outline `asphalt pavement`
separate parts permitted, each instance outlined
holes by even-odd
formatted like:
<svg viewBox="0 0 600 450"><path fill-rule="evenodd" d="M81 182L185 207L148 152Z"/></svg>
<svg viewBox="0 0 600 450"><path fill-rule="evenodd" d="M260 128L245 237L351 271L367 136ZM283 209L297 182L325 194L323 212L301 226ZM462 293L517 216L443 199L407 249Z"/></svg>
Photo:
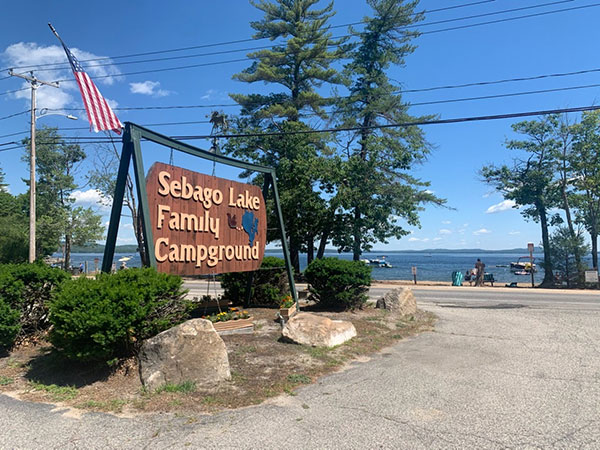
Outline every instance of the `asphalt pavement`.
<svg viewBox="0 0 600 450"><path fill-rule="evenodd" d="M420 307L434 312L439 318L435 331L402 341L368 360L352 363L344 370L319 380L316 384L299 389L296 396L284 395L258 406L211 415L186 415L158 414L122 417L98 413L86 413L16 400L0 394L0 448L86 448L257 448L334 449L393 448L420 449L451 448L600 448L600 299L596 293L569 293L522 290L507 291L482 288L452 288L417 287L414 291Z"/></svg>

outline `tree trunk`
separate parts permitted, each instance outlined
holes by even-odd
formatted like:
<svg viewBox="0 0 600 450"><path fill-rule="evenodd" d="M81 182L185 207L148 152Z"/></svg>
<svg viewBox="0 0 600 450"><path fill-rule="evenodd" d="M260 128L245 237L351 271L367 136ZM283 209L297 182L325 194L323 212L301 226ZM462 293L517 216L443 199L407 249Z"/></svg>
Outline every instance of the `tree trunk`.
<svg viewBox="0 0 600 450"><path fill-rule="evenodd" d="M324 229L320 240L316 258L318 259L322 259L324 257L324 253L329 236L331 232L331 227L332 229L331 223L328 223Z"/></svg>
<svg viewBox="0 0 600 450"><path fill-rule="evenodd" d="M576 235L572 219L568 197L566 189L566 179L562 184L561 189L561 193L567 224L571 238L575 241ZM580 255L578 249L574 249L575 265L577 273L576 276L576 283L579 284L583 283L583 267Z"/></svg>
<svg viewBox="0 0 600 450"><path fill-rule="evenodd" d="M360 261L361 251L361 226L360 228L361 213L359 208L355 206L354 212L354 216L353 239L353 261Z"/></svg>
<svg viewBox="0 0 600 450"><path fill-rule="evenodd" d="M539 287L552 287L554 283L553 270L551 259L551 252L548 228L547 216L546 212L545 205L541 203L537 203L536 206L540 220L542 235L542 241L544 253L544 278Z"/></svg>
<svg viewBox="0 0 600 450"><path fill-rule="evenodd" d="M289 252L292 265L294 269L295 274L300 274L299 253L299 246L295 241L295 240L290 237L290 245Z"/></svg>
<svg viewBox="0 0 600 450"><path fill-rule="evenodd" d="M70 266L71 246L71 240L70 231L69 229L65 235L65 243L64 260L63 265L64 263L64 270L69 270Z"/></svg>
<svg viewBox="0 0 600 450"><path fill-rule="evenodd" d="M598 232L595 226L590 231L590 236L592 247L592 260L593 268L597 270L598 266Z"/></svg>
<svg viewBox="0 0 600 450"><path fill-rule="evenodd" d="M307 238L307 265L311 263L314 259L314 236L311 236Z"/></svg>

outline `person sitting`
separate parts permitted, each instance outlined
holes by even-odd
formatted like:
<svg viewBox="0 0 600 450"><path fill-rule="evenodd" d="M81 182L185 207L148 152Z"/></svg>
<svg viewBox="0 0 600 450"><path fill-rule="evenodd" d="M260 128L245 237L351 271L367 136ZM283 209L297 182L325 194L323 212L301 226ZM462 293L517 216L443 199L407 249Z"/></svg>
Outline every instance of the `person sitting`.
<svg viewBox="0 0 600 450"><path fill-rule="evenodd" d="M464 281L469 281L467 282L471 283L471 276L472 278L471 271L469 270L467 270L464 277Z"/></svg>

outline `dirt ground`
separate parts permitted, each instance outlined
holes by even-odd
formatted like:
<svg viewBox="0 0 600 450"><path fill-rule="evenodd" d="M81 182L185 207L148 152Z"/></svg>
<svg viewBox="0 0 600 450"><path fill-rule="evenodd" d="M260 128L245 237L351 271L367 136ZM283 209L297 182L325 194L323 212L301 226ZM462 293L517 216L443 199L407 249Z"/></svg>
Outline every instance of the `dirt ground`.
<svg viewBox="0 0 600 450"><path fill-rule="evenodd" d="M25 400L54 403L86 410L104 411L127 415L160 411L189 412L212 412L256 404L283 393L294 396L294 388L300 385L313 383L318 377L343 368L346 363L372 354L406 337L434 329L435 317L430 313L419 311L413 316L394 318L386 311L370 307L352 312L314 312L334 319L349 320L356 326L358 336L350 341L333 349L309 347L282 342L280 324L274 320L277 310L257 308L249 310L254 319L254 332L250 334L231 334L222 336L227 347L232 377L230 381L210 387L197 387L193 384L173 385L149 393L140 383L136 358L123 361L116 367L79 364L63 359L44 339L24 344L11 353L0 358L0 392Z"/></svg>

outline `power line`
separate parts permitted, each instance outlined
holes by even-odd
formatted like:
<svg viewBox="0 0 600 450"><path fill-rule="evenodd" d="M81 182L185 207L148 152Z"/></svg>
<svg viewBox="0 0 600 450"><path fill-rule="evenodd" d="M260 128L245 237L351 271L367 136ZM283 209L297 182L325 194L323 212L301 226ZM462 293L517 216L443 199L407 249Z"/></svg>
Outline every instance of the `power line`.
<svg viewBox="0 0 600 450"><path fill-rule="evenodd" d="M247 38L228 41L169 49L146 52L89 59L79 61L80 63L100 61L114 59L118 59L152 55L207 48L229 45L248 42L264 40L269 38ZM435 9L422 11L413 15L438 12L489 3L497 0L483 0L474 2ZM11 69L24 69L51 66L60 63L47 63L45 64L32 65L13 67ZM330 26L331 29L342 28L352 25L357 25L363 22L354 22L352 23L342 24ZM3 71L10 69L9 66L0 70Z"/></svg>
<svg viewBox="0 0 600 450"><path fill-rule="evenodd" d="M7 119L21 115L26 114L32 111L29 109L18 113L16 113L6 116L2 117L0 117L0 120L4 120Z"/></svg>
<svg viewBox="0 0 600 450"><path fill-rule="evenodd" d="M595 4L586 5L575 7L567 8L556 10L525 15L513 17L509 18L499 19L472 24L460 26L445 28L436 30L426 31L419 33L422 35L464 29L486 25L506 22L528 18L543 16L558 13L571 11L600 6L600 2Z"/></svg>
<svg viewBox="0 0 600 450"><path fill-rule="evenodd" d="M133 61L115 62L111 62L104 64L94 64L88 68L92 68L123 65L184 59L252 51L271 48L273 44L261 46L219 51L206 53L147 59ZM533 9L565 3L573 2L575 0L560 0L542 4L491 12L468 16L441 20L439 21L408 25L399 28L413 28L434 25L490 16L525 10ZM68 63L51 63L37 66L21 66L19 69L26 67L39 67L52 65L52 67L44 69L36 69L37 72L52 71L69 68ZM220 62L221 63L245 61L250 60L250 58L232 60ZM334 36L332 39L338 39L352 37L353 35ZM138 72L132 72L134 73L110 75L108 76L121 76L138 74ZM354 25L363 23L362 21L350 24L345 24L342 26ZM184 66L180 68L196 67L195 66ZM0 80L9 78L9 77L0 78ZM92 59L83 61L96 61ZM175 70L173 67L167 70ZM341 26L331 27L336 28Z"/></svg>
<svg viewBox="0 0 600 450"><path fill-rule="evenodd" d="M190 140L222 138L268 137L273 136L299 135L329 133L335 133L357 131L372 129L382 129L432 125L450 124L474 122L499 120L556 114L574 113L600 110L600 105L587 106L520 112L491 115L462 117L446 119L424 120L368 126L343 127L312 130L304 130L284 132L242 133L237 134L205 135L173 136L170 138L178 140ZM85 142L88 143L105 143L112 142L105 137L94 142ZM68 143L82 143L77 141L62 140L61 142ZM40 142L46 144L55 143L56 141Z"/></svg>
<svg viewBox="0 0 600 450"><path fill-rule="evenodd" d="M129 61L101 64L96 64L87 68L89 69L99 67L164 61L180 59L186 59L207 56L211 56L258 50L271 48L272 44L267 46L251 47L191 55L186 55L162 58L157 58L134 61ZM547 3L480 14L462 17L447 19L441 21L409 25L400 28L413 28L465 20L537 8L555 5L575 1L573 0L560 0ZM237 59L197 64L158 69L153 69L126 73L105 75L93 77L96 79L104 78L152 73L185 69L247 61L253 60L251 58L241 58ZM53 67L45 69L36 69L37 72L50 71L54 71L69 68L68 63L52 63L35 66L21 66L19 69L26 67L39 67L52 65ZM331 39L339 39L353 37L353 35L343 35L334 37ZM72 81L70 78L66 80L59 80L59 82ZM9 77L0 78L0 80L11 78ZM434 30L435 33L440 30Z"/></svg>
<svg viewBox="0 0 600 450"><path fill-rule="evenodd" d="M595 4L587 5L544 12L490 21L436 30L421 32L420 35L470 28L485 25L541 16L557 13L570 11L600 6L600 2ZM252 60L249 58L242 58L238 59L203 63L183 66L179 66L157 69L152 69L127 73L95 76L94 79L112 78L121 76L136 75L150 73L155 73L178 70L218 65L230 63L247 61ZM2 92L1 91L0 96L25 90L26 88ZM76 81L70 78L56 81L58 82L72 82Z"/></svg>
<svg viewBox="0 0 600 450"><path fill-rule="evenodd" d="M529 95L544 93L567 91L600 87L600 84L589 84L587 85L569 86L565 87L507 93L473 97L462 97L458 98L437 100L422 102L409 102L409 106L418 106L461 102L510 97ZM194 105L151 106L147 107L124 107L114 108L114 110L159 110L182 109L196 109L222 107L239 107L240 105L235 102L230 104ZM83 111L85 108L62 108L62 110L77 111ZM351 98L351 96L347 96L342 98Z"/></svg>

